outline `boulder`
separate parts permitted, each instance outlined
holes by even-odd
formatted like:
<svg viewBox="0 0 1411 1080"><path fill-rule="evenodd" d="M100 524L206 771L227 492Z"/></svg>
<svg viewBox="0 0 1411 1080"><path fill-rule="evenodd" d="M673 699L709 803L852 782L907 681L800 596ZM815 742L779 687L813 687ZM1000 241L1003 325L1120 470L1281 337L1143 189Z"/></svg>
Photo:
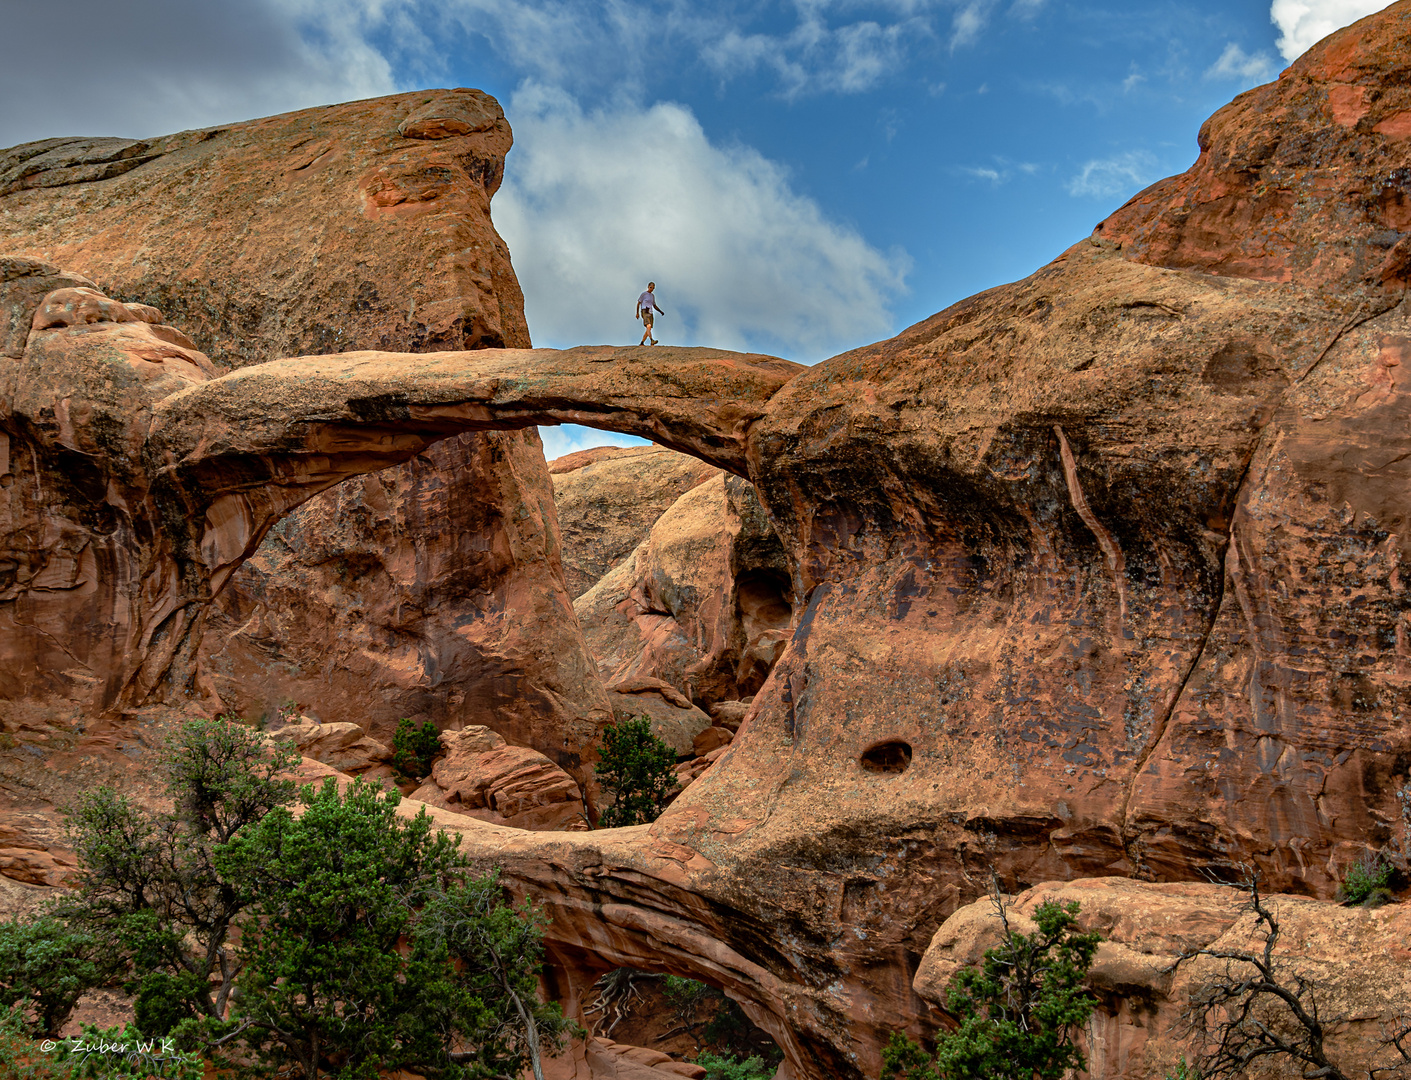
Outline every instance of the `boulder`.
<svg viewBox="0 0 1411 1080"><path fill-rule="evenodd" d="M561 535L565 577L572 597L579 597L638 546L653 525L677 498L721 472L698 459L656 446L622 448L606 447L576 452L549 463Z"/></svg>
<svg viewBox="0 0 1411 1080"><path fill-rule="evenodd" d="M543 755L529 748L508 745L498 734L484 726L473 726L462 730L444 732L440 738L446 753L434 762L431 779L412 794L411 798L479 819L516 828L551 831L564 829L582 819L584 808L577 782Z"/></svg>
<svg viewBox="0 0 1411 1080"><path fill-rule="evenodd" d="M696 735L693 741L693 749L696 755L703 756L715 750L729 745L733 738L733 732L724 727L712 726Z"/></svg>
<svg viewBox="0 0 1411 1080"><path fill-rule="evenodd" d="M1081 1037L1091 1076L1112 1080L1152 1080L1173 1074L1181 1057L1192 1057L1193 1048L1180 1016L1193 991L1224 972L1224 962L1206 957L1175 963L1183 951L1201 949L1258 952L1263 942L1242 890L1206 883L1146 883L1119 877L1043 883L1007 899L1007 921L1016 933L1034 933L1033 912L1043 901L1078 902L1080 928L1103 934L1089 977L1100 1006ZM1345 907L1304 897L1274 895L1262 898L1279 920L1282 934L1274 955L1288 972L1300 971L1316 984L1319 1010L1329 1032L1328 1050L1347 1075L1362 1075L1370 1065L1389 1063L1381 1043L1382 1031L1411 1001L1411 979L1404 962L1404 936L1411 928L1411 909L1398 905L1371 910ZM917 994L944 1010L947 990L956 972L981 962L985 950L999 944L1002 930L993 901L987 897L956 911L935 933L913 980ZM1293 1062L1277 1059L1250 1074L1260 1080L1288 1076ZM1235 965L1235 974L1253 970Z"/></svg>
<svg viewBox="0 0 1411 1080"><path fill-rule="evenodd" d="M637 548L574 602L588 644L609 686L631 679L654 678L679 689L688 699L707 703L751 694L762 684L784 647L792 615L788 562L750 483L721 475L702 482L680 497L658 518Z"/></svg>
<svg viewBox="0 0 1411 1080"><path fill-rule="evenodd" d="M367 736L358 725L348 722L336 722L324 724L303 715L286 724L270 729L270 736L277 741L291 740L303 757L318 761L344 773L353 774L363 772L391 760L392 752L389 747Z"/></svg>
<svg viewBox="0 0 1411 1080"><path fill-rule="evenodd" d="M701 732L710 727L710 718L700 709L688 704L684 707L655 692L630 693L609 692L609 696L615 720L619 723L644 717L649 720L652 733L668 745L681 757L694 754L694 742Z"/></svg>
<svg viewBox="0 0 1411 1080"><path fill-rule="evenodd" d="M749 713L753 700L752 696L745 699L721 701L713 703L708 710L710 717L715 724L733 732L737 730Z"/></svg>

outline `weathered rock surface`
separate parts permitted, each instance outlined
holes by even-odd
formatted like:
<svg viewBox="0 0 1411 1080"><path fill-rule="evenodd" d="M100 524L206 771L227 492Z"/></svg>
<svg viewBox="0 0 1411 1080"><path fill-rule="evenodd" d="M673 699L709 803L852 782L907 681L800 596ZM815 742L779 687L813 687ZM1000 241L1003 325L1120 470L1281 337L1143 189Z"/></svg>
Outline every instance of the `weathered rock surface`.
<svg viewBox="0 0 1411 1080"><path fill-rule="evenodd" d="M1032 913L1046 900L1080 903L1079 924L1103 935L1089 978L1100 1004L1084 1036L1090 1075L1108 1080L1143 1080L1173 1074L1181 1057L1192 1058L1195 1047L1181 1025L1181 1014L1193 991L1224 974L1224 962L1206 957L1175 964L1182 951L1202 949L1259 953L1264 940L1246 906L1247 894L1237 889L1205 883L1152 884L1117 877L1040 884L1011 899L1007 917L1014 931L1033 933ZM1411 929L1411 909L1404 904L1375 909L1347 908L1304 897L1274 895L1263 900L1281 922L1281 936L1274 958L1315 982L1320 1012L1329 1032L1328 1050L1348 1075L1363 1075L1369 1066L1392 1064L1380 1044L1383 1026L1393 1022L1411 1000L1411 972L1406 963L1406 935ZM977 963L1000 939L1000 924L991 900L987 897L957 911L938 929L917 971L914 987L923 998L943 1009L950 980L961 968ZM1275 1060L1249 1075L1269 1079L1291 1075L1292 1062ZM1235 965L1237 975L1252 969Z"/></svg>
<svg viewBox="0 0 1411 1080"><path fill-rule="evenodd" d="M1253 863L1269 888L1329 898L1338 875L1359 852L1407 837L1396 795L1408 782L1404 561L1407 399L1399 374L1411 344L1411 319L1394 276L1322 292L1319 278L1164 266L1138 238L1131 253L1108 238L1111 224L1029 278L971 298L896 337L804 371L775 395L748 435L749 472L791 559L796 610L791 638L731 745L646 833L590 834L546 846L492 845L525 891L548 897L564 944L617 963L692 972L754 1003L797 1077L875 1075L888 1029L926 1030L936 1022L908 982L934 931L995 869L1011 890L1048 880L1109 875L1192 880L1209 864ZM1287 144L1306 146L1297 183L1307 190L1370 191L1411 164L1411 139L1335 119L1344 90L1326 74L1330 56L1346 57L1368 90L1400 95L1411 42L1411 4L1400 3L1317 46L1259 101ZM1334 213L1307 216L1296 259L1332 258L1346 231ZM1253 246L1277 219L1221 218L1223 251ZM1190 174L1163 189L1173 201L1199 179ZM1373 217L1395 199L1348 202ZM1283 106L1284 94L1320 104L1316 113ZM1210 146L1221 145L1224 113L1207 129Z"/></svg>
<svg viewBox="0 0 1411 1080"><path fill-rule="evenodd" d="M362 728L350 722L323 723L301 716L288 723L271 728L270 736L280 741L291 741L303 757L312 759L344 773L353 774L364 771L392 760L392 751L388 746L367 736Z"/></svg>
<svg viewBox="0 0 1411 1080"><path fill-rule="evenodd" d="M538 437L532 430L506 443L468 433L432 446L399 468L373 473L335 488L279 522L218 598L203 648L204 669L221 699L248 716L272 711L287 699L324 718L351 717L389 744L401 717L445 727L468 723L488 723L517 743L534 746L574 771L609 711L558 572L552 508Z"/></svg>
<svg viewBox="0 0 1411 1080"><path fill-rule="evenodd" d="M695 739L712 725L709 716L677 694L675 700L651 690L630 693L609 692L608 697L617 723L646 717L650 722L652 733L667 744L680 756L692 755Z"/></svg>
<svg viewBox="0 0 1411 1080"><path fill-rule="evenodd" d="M0 150L0 249L39 258L91 277L106 294L154 306L168 314L219 363L240 366L282 356L373 348L411 352L529 345L522 300L506 247L490 223L490 199L499 186L513 137L497 101L477 90L432 90L323 107L147 140L57 138ZM436 136L407 132L413 116L427 109L464 117L463 129Z"/></svg>
<svg viewBox="0 0 1411 1080"><path fill-rule="evenodd" d="M68 446L82 444L92 476L119 476L152 505L120 565L170 567L169 610L198 609L282 513L311 491L414 454L434 438L458 431L568 421L646 435L752 481L788 556L789 639L729 745L653 826L598 832L526 833L439 812L477 858L502 864L511 887L546 902L555 991L569 1002L603 970L626 965L698 977L726 990L785 1050L784 1078L874 1076L889 1031L928 1032L936 1018L911 981L936 930L996 871L1009 889L1093 875L1194 879L1207 864L1252 863L1272 889L1329 897L1339 870L1366 848L1409 841L1397 797L1408 782L1406 587L1402 579L1411 405L1398 371L1411 351L1411 319L1394 273L1323 292L1318 272L1256 275L1227 260L1206 268L1162 265L1140 238L1121 248L1105 228L1026 279L970 298L896 337L803 371L779 361L700 350L514 350L401 357L372 353L271 362L165 395L138 393L131 345L104 353L123 376L124 412L79 381L74 340L127 333L128 323L32 332L23 361L1 370L5 419L52 474ZM1401 93L1411 45L1411 1L1405 0L1315 47L1262 99L1261 114L1306 151L1297 181L1309 191L1369 189L1411 163L1411 141L1383 122L1338 129L1346 70L1371 92ZM193 630L183 622L147 642L133 684L145 693L180 680L174 658ZM1293 252L1311 268L1342 228L1334 212L1307 217ZM1258 244L1269 218L1219 218L1225 251ZM98 452L97 429L141 450L143 467ZM647 673L710 705L710 695L662 668ZM1201 182L1199 172L1164 188L1172 199ZM1383 214L1375 197L1355 213ZM1223 146L1219 116L1207 141Z"/></svg>
<svg viewBox="0 0 1411 1080"><path fill-rule="evenodd" d="M798 369L785 361L696 349L663 354L671 373L622 363L629 349L503 350L418 356L366 353L276 362L211 379L204 355L158 336L159 327L116 304L98 305L86 298L94 312L119 321L47 325L30 333L23 358L0 365L0 419L8 481L0 491L0 535L6 536L4 617L16 628L3 638L6 698L68 697L101 712L144 700L157 691L182 695L198 685L196 654L211 600L289 509L343 479L401 463L448 434L503 425L515 428L573 420L604 409L625 427L649 433L680 420L671 437L743 469L743 431L771 393ZM209 384L212 394L169 400L162 423L154 425L152 409L179 386ZM592 675L581 655L540 655L548 663L564 665L572 677ZM718 382L732 389L703 411L695 399ZM43 306L24 294L9 299L28 320ZM550 587L563 589L551 559L538 563ZM12 266L59 279L53 268L11 259ZM527 641L522 642L511 682L529 666ZM550 748L576 766L572 744Z"/></svg>
<svg viewBox="0 0 1411 1080"><path fill-rule="evenodd" d="M545 1080L671 1080L684 1076L690 1080L704 1080L707 1074L703 1067L673 1059L667 1055L647 1048L618 1043L606 1038L594 1037L574 1046L565 1056L544 1061Z"/></svg>
<svg viewBox="0 0 1411 1080"><path fill-rule="evenodd" d="M567 455L548 464L553 479L555 504L561 532L564 572L571 597L582 595L635 549L658 519L679 497L720 472L693 457L652 446L648 447L602 447Z"/></svg>
<svg viewBox="0 0 1411 1080"><path fill-rule="evenodd" d="M522 829L559 830L584 821L584 805L577 782L544 755L525 747L508 745L500 735L484 726L473 726L460 730L443 732L440 739L446 754L435 761L430 780L417 789L411 798L485 821Z"/></svg>
<svg viewBox="0 0 1411 1080"><path fill-rule="evenodd" d="M428 91L338 105L146 141L57 139L0 151L0 247L83 268L115 297L155 305L201 343L218 365L242 366L276 357L364 348L422 351L530 346L521 293L489 209L512 137L495 99L465 89ZM388 741L400 717L439 724L493 722L516 740L539 746L573 770L608 713L561 584L550 485L533 431L469 434L428 446L406 463L293 510L252 563L231 577L220 597L200 664L202 687L245 716L271 715L289 699L327 721L354 721ZM29 276L8 287L42 295L59 286ZM19 358L25 339L11 326L4 353ZM190 339L166 339L193 350Z"/></svg>
<svg viewBox="0 0 1411 1080"><path fill-rule="evenodd" d="M43 815L31 814L8 814L0 824L0 876L29 885L52 886L71 886L78 880L78 865L76 857L65 845L55 822Z"/></svg>
<svg viewBox="0 0 1411 1080"><path fill-rule="evenodd" d="M609 686L631 679L652 678L673 686L691 700L707 704L749 695L760 687L785 645L792 615L789 563L750 484L742 479L720 475L697 485L673 502L634 551L574 602L587 644Z"/></svg>

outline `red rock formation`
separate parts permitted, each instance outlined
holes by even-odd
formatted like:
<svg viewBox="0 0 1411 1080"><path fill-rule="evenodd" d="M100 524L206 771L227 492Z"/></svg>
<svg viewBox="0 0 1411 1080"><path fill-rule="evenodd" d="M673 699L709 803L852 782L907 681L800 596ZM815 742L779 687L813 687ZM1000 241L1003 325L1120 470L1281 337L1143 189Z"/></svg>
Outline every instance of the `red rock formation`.
<svg viewBox="0 0 1411 1080"><path fill-rule="evenodd" d="M641 447L602 447L574 453L548 463L553 480L555 506L560 525L565 576L571 596L579 597L632 551L675 500L719 472L699 460L655 446Z"/></svg>
<svg viewBox="0 0 1411 1080"><path fill-rule="evenodd" d="M717 476L690 489L660 515L634 551L579 597L574 604L587 643L610 689L620 689L625 680L658 680L706 706L752 694L762 685L787 640L792 613L789 562L750 484L737 477Z"/></svg>
<svg viewBox="0 0 1411 1080"><path fill-rule="evenodd" d="M1160 181L1137 195L1098 226L1094 234L1121 243L1125 258L1158 266L1186 268L1262 281L1290 282L1331 293L1389 290L1398 296L1411 279L1411 242L1403 237L1411 222L1411 175L1406 172L1406 139L1411 136L1411 57L1407 56L1399 12L1361 20L1312 48L1274 82L1243 93L1207 121L1198 134L1199 158L1186 173ZM1367 311L1381 302L1369 296Z"/></svg>
<svg viewBox="0 0 1411 1080"><path fill-rule="evenodd" d="M1403 508L1411 469L1399 368L1411 345L1411 321L1395 274L1331 292L1367 263L1338 256L1341 221L1334 212L1298 219L1288 276L1213 256L1199 267L1172 267L1100 234L1023 280L964 301L896 337L809 368L703 350L458 353L409 358L371 352L265 364L157 398L124 383L122 409L84 382L76 342L120 341L129 323L34 332L18 370L0 368L0 418L51 475L72 444L150 505L120 564L159 568L149 593L193 613L256 545L265 527L308 492L408 456L448 432L569 421L643 434L752 480L791 561L792 635L729 746L653 826L593 833L525 833L441 815L476 857L500 862L512 887L547 903L555 988L570 1005L599 972L621 964L690 975L725 989L785 1050L784 1078L875 1076L888 1031L936 1022L911 980L936 930L996 870L1009 888L1081 876L1196 877L1208 863L1251 862L1272 888L1326 897L1354 853L1408 838L1397 796L1409 782ZM1405 0L1309 52L1262 106L1288 143L1347 146L1347 154L1307 158L1307 190L1371 188L1387 167L1411 169L1411 147L1388 116L1345 130L1292 107L1309 86L1342 101L1329 58L1391 88L1411 53L1411 0ZM133 686L155 687L191 630L147 638ZM1258 249L1263 218L1232 215L1219 252ZM1201 183L1199 172L1164 189L1174 199ZM132 342L108 356L140 372ZM140 447L138 466L107 446ZM98 506L100 484L74 494Z"/></svg>
<svg viewBox="0 0 1411 1080"><path fill-rule="evenodd" d="M412 798L477 819L523 829L555 830L585 823L583 802L576 782L543 755L524 747L507 745L504 739L487 727L477 726L442 734L441 741L447 753L435 761L430 780L412 794Z"/></svg>
<svg viewBox="0 0 1411 1080"><path fill-rule="evenodd" d="M517 743L538 748L575 772L583 749L596 743L596 726L610 715L557 569L554 517L538 436L531 430L505 441L470 433L432 446L404 464L339 486L279 522L217 600L202 652L211 683L228 705L249 716L272 713L288 699L326 719L348 717L388 744L401 717L434 722L444 729L471 723L487 723Z"/></svg>
<svg viewBox="0 0 1411 1080"><path fill-rule="evenodd" d="M200 342L217 364L238 366L282 356L361 348L419 351L530 345L509 252L490 221L490 200L500 183L512 134L495 100L475 90L435 90L326 107L152 140L56 139L0 151L0 248L61 261L101 281L111 295L156 305ZM202 661L204 688L244 715L274 714L289 699L326 721L352 721L388 742L400 717L442 725L489 722L516 741L539 747L573 770L609 712L577 632L561 577L549 482L535 433L485 432L429 445L411 461L293 511L252 565L232 575L215 610ZM24 337L11 326L5 354L19 357Z"/></svg>
<svg viewBox="0 0 1411 1080"><path fill-rule="evenodd" d="M97 711L187 692L196 683L196 652L211 599L258 547L270 527L294 506L341 480L398 464L454 432L572 421L603 413L627 430L653 434L742 469L744 428L798 365L710 350L673 350L641 370L617 359L630 350L504 350L424 356L363 353L282 361L208 380L210 365L201 354L172 341L154 313L86 295L72 314L61 290L46 302L26 289L6 294L6 322L34 321L23 356L0 364L0 414L7 459L3 528L13 593L1 613L16 628L3 639L6 698L72 697ZM71 283L43 264L10 259L14 277ZM729 388L709 411L696 404L705 386ZM170 391L204 381L211 392L184 397ZM166 397L164 418L154 425L152 407ZM546 665L575 659L540 655Z"/></svg>
<svg viewBox="0 0 1411 1080"><path fill-rule="evenodd" d="M1088 1075L1109 1080L1145 1080L1174 1075L1182 1056L1192 1061L1198 1049L1180 1016L1193 990L1224 974L1224 962L1206 957L1175 964L1182 951L1205 949L1251 952L1262 948L1262 934L1256 934L1254 916L1245 910L1246 892L1207 883L1152 884L1117 878L1040 884L1010 900L1008 919L1016 932L1033 933L1032 913L1044 900L1080 904L1080 926L1103 934L1089 978L1100 1004L1081 1040L1089 1062ZM1328 1050L1347 1075L1365 1075L1370 1066L1392 1064L1382 1040L1384 1027L1395 1021L1411 1000L1411 975L1405 962L1405 939L1411 928L1411 911L1404 904L1374 909L1346 908L1302 897L1272 896L1263 899L1282 924L1275 958L1314 981L1320 1013L1328 1030ZM992 903L987 897L957 911L937 930L916 974L915 990L939 1009L944 1008L947 988L956 971L980 961L985 951L999 942L1000 928ZM1292 1075L1292 1061L1275 1059L1250 1071L1251 1079L1274 1080Z"/></svg>

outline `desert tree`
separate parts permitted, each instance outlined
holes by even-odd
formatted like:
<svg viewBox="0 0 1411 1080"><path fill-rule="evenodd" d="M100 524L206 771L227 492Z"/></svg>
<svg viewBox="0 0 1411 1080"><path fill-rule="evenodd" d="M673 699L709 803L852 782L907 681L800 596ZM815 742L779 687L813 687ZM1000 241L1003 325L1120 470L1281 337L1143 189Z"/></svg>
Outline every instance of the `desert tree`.
<svg viewBox="0 0 1411 1080"><path fill-rule="evenodd" d="M1183 951L1171 969L1202 958L1218 962L1218 970L1193 991L1183 1016L1186 1029L1204 1044L1196 1063L1201 1080L1237 1080L1260 1062L1278 1062L1281 1067L1295 1066L1304 1080L1389 1080L1411 1076L1411 1022L1401 1016L1384 1025L1380 1051L1389 1064L1372 1064L1359 1074L1350 1074L1328 1053L1329 1032L1343 1021L1342 1016L1326 1017L1316 980L1278 948L1282 927L1276 910L1260 892L1258 874L1246 868L1238 887L1249 895L1241 911L1254 914L1254 948L1202 948Z"/></svg>
<svg viewBox="0 0 1411 1080"><path fill-rule="evenodd" d="M1036 930L1028 935L1011 926L1007 905L994 880L991 897L1003 932L1000 943L986 951L979 966L959 971L948 990L948 1011L959 1021L957 1028L939 1033L932 1054L901 1033L894 1033L883 1055L885 1077L901 1080L1057 1080L1087 1065L1075 1038L1091 1017L1097 1002L1085 989L1085 981L1101 939L1100 933L1079 931L1079 904L1043 900L1033 914Z"/></svg>

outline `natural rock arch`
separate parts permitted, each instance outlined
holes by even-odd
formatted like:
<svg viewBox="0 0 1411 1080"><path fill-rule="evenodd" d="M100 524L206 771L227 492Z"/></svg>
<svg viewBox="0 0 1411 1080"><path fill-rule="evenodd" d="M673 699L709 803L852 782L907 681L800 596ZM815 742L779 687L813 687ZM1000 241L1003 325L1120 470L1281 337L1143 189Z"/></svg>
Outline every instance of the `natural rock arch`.
<svg viewBox="0 0 1411 1080"><path fill-rule="evenodd" d="M40 652L74 653L45 623L59 623L87 649L120 642L107 668L113 676L91 701L100 709L132 707L154 694L191 692L204 608L280 516L339 481L405 461L435 441L459 433L574 421L653 438L735 472L744 472L744 433L774 391L801 368L784 360L701 349L661 350L650 365L633 365L630 349L500 350L425 354L354 353L276 361L216 378L209 363L180 332L154 322L161 314L105 298L82 279L30 259L4 261L8 322L34 326L0 369L0 420L6 432L7 508L17 523L64 522L70 555L32 555L38 571L85 551L98 562L81 605L49 602L31 586L25 597L41 609L38 618L15 617L11 670L63 670L71 664L37 660ZM44 696L23 685L9 688L5 696Z"/></svg>
<svg viewBox="0 0 1411 1080"><path fill-rule="evenodd" d="M935 1020L911 982L934 930L995 871L1010 888L1084 876L1192 879L1210 862L1252 862L1271 888L1329 897L1339 869L1368 848L1409 839L1396 797L1407 783L1411 597L1404 582L1411 398L1401 371L1411 353L1403 239L1411 197L1411 41L1406 0L1316 46L1277 82L1244 95L1207 124L1193 168L1133 199L1097 232L1028 278L964 301L895 337L807 369L732 354L598 349L407 357L365 354L283 361L216 380L141 320L36 330L20 363L0 367L11 498L23 502L35 464L72 496L73 560L108 558L121 542L152 554L116 587L142 663L122 688L140 696L177 674L212 581L304 492L405 454L444 431L561 420L642 433L752 478L793 563L794 633L727 752L652 826L598 833L527 834L440 817L478 858L503 865L511 887L549 905L553 948L615 964L640 958L726 986L780 1042L792 1077L874 1075L888 1030L925 1031ZM903 771L863 770L861 756L884 740L912 749ZM81 631L51 619L25 640L60 629L53 670ZM117 518L77 512L104 504Z"/></svg>

